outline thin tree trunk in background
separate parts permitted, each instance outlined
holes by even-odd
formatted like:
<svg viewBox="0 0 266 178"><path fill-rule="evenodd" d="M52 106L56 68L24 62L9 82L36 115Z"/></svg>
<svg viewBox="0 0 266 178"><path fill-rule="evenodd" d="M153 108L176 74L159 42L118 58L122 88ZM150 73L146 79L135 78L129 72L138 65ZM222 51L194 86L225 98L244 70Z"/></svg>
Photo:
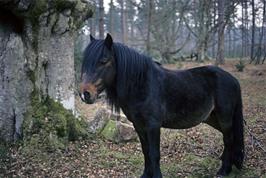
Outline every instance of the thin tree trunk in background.
<svg viewBox="0 0 266 178"><path fill-rule="evenodd" d="M242 5L241 14L241 22L242 26L241 33L241 43L242 41L241 45L241 49L242 47L241 52L241 60L244 56L244 44L245 46L244 41L244 3L242 0L241 7Z"/></svg>
<svg viewBox="0 0 266 178"><path fill-rule="evenodd" d="M99 38L102 39L104 38L104 11L103 0L99 0Z"/></svg>
<svg viewBox="0 0 266 178"><path fill-rule="evenodd" d="M255 20L256 16L255 9L255 4L254 0L251 1L252 11L252 29L251 44L250 58L250 62L251 64L253 60L254 62L255 56L254 52L255 50L255 26L256 28Z"/></svg>
<svg viewBox="0 0 266 178"><path fill-rule="evenodd" d="M135 26L134 22L135 12L134 6L131 5L130 8L130 15L128 12L128 17L130 17L130 38L133 40L135 36L134 28Z"/></svg>
<svg viewBox="0 0 266 178"><path fill-rule="evenodd" d="M128 19L128 17L127 4L130 3L126 0L124 0L124 14L123 19L124 33L124 43L126 43L127 45L128 41L128 21L127 23Z"/></svg>
<svg viewBox="0 0 266 178"><path fill-rule="evenodd" d="M114 31L114 7L113 0L111 0L109 6L110 4L109 12L109 16L110 20L109 24L110 22L109 27L109 31L113 37L114 38L115 38Z"/></svg>
<svg viewBox="0 0 266 178"><path fill-rule="evenodd" d="M224 19L225 15L225 4L224 0L218 0L218 24L219 22L218 29L218 48L217 53L215 65L223 64L225 63L224 54L224 35L225 23Z"/></svg>
<svg viewBox="0 0 266 178"><path fill-rule="evenodd" d="M207 54L208 44L209 38L209 34L208 34L210 27L211 22L210 11L212 4L208 2L210 1L208 0L202 0L200 1L199 2L199 7L198 14L197 14L199 17L199 25L198 30L199 28L199 34L197 42L197 52L198 58L196 59L200 62L206 59L208 59Z"/></svg>
<svg viewBox="0 0 266 178"><path fill-rule="evenodd" d="M89 19L90 33L94 38L96 34L96 22L95 21L96 17L96 13L94 13L93 16L93 18ZM93 0L92 3L92 4L96 6L96 4L95 0Z"/></svg>
<svg viewBox="0 0 266 178"><path fill-rule="evenodd" d="M266 25L266 0L263 0L263 17L262 32L262 43L265 43L261 45L263 45L263 54L264 52L263 57L261 64L264 64L264 62L266 58L266 40L265 42L266 38L263 36L265 36L264 32Z"/></svg>
<svg viewBox="0 0 266 178"><path fill-rule="evenodd" d="M90 33L94 38L96 33L95 22L95 18L91 18L90 21L90 25L89 23L90 27Z"/></svg>
<svg viewBox="0 0 266 178"><path fill-rule="evenodd" d="M216 1L214 0L213 3L213 20L212 25L213 23L213 29L216 24L216 16L217 10ZM212 57L215 58L216 56L216 42L215 41L216 37L216 33L214 31L213 35L213 39L212 52Z"/></svg>
<svg viewBox="0 0 266 178"><path fill-rule="evenodd" d="M232 25L228 26L228 32L227 30L228 34L228 47L227 56L231 58L232 57L231 53L232 49L232 43L231 30L231 26Z"/></svg>
<svg viewBox="0 0 266 178"><path fill-rule="evenodd" d="M199 0L199 7L198 14L197 14L199 17L199 25L198 30L199 28L199 34L197 42L197 59L195 59L199 62L203 61L205 56L204 45L204 39L206 34L205 23L205 16L206 8L205 0L201 0L200 2Z"/></svg>
<svg viewBox="0 0 266 178"><path fill-rule="evenodd" d="M153 1L154 0L147 0L148 8L148 18L147 29L147 33L146 46L146 50L149 54L151 50L151 38L150 40L151 36L150 38L151 34L151 29L152 17Z"/></svg>
<svg viewBox="0 0 266 178"><path fill-rule="evenodd" d="M247 35L248 37L248 31L247 33L248 28L248 24L247 20L248 22L247 9L247 0L243 0L242 3L242 58L248 57L247 56L247 49L248 39Z"/></svg>
<svg viewBox="0 0 266 178"><path fill-rule="evenodd" d="M127 36L127 44L130 46L134 45L133 44L133 39L132 34L133 36L133 30L132 30L134 26L133 24L134 20L134 10L132 5L133 1L127 1L125 5L126 13L126 20Z"/></svg>
<svg viewBox="0 0 266 178"><path fill-rule="evenodd" d="M248 0L244 0L244 25L245 23L244 28L245 26L244 31L244 45L245 43L244 48L244 55L246 58L249 54L248 53L248 47L249 41L248 37L249 35L248 31L249 27L248 22L249 24L248 19Z"/></svg>
<svg viewBox="0 0 266 178"><path fill-rule="evenodd" d="M236 56L236 43L237 39L236 41L235 38L236 34L234 30L233 31L233 37L232 46L233 44L232 49L232 57L235 58ZM237 23L236 22L235 20L236 18L233 19L233 24Z"/></svg>
<svg viewBox="0 0 266 178"><path fill-rule="evenodd" d="M209 58L207 54L209 41L210 36L209 34L211 27L211 22L212 20L211 15L211 11L210 9L212 8L212 4L207 0L205 2L207 7L206 8L205 14L205 18L207 18L205 24L204 24L206 32L205 30L204 44L203 42L204 50L203 48L204 52L204 55L202 59L205 60L209 60Z"/></svg>
<svg viewBox="0 0 266 178"><path fill-rule="evenodd" d="M260 34L258 47L256 51L256 55L255 53L254 56L253 60L257 60L255 62L255 64L263 64L263 61L266 60L261 57L265 56L265 51L263 51L265 47L262 46L265 46L261 43L263 43L264 35L264 31L266 20L266 7L265 0L263 2L263 17L262 21L261 32ZM263 54L264 52L264 56Z"/></svg>
<svg viewBox="0 0 266 178"><path fill-rule="evenodd" d="M121 16L121 29L122 43L125 43L126 45L127 41L127 18L125 4L125 0L120 0L120 4L121 8L120 10Z"/></svg>

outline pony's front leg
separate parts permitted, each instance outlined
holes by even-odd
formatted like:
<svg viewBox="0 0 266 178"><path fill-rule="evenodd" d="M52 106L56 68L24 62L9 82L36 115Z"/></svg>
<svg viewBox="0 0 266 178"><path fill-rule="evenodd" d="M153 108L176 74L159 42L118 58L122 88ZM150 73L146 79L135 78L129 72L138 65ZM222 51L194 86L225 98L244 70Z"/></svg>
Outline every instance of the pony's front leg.
<svg viewBox="0 0 266 178"><path fill-rule="evenodd" d="M160 127L149 126L147 127L146 128L147 135L148 141L148 145L149 151L148 155L150 163L150 170L152 173L152 178L161 178L162 176L160 168Z"/></svg>
<svg viewBox="0 0 266 178"><path fill-rule="evenodd" d="M148 144L147 133L144 131L145 130L139 127L137 127L134 125L136 131L139 137L141 143L143 155L144 155L144 170L142 175L141 178L150 178L152 174L150 167L149 153Z"/></svg>
<svg viewBox="0 0 266 178"><path fill-rule="evenodd" d="M138 127L135 125L134 124L135 128L136 132L137 132L141 143L142 149L143 155L144 153L145 165L143 175L142 174L141 178L160 178L162 177L160 169L160 128L155 128L149 127L145 129L143 128Z"/></svg>

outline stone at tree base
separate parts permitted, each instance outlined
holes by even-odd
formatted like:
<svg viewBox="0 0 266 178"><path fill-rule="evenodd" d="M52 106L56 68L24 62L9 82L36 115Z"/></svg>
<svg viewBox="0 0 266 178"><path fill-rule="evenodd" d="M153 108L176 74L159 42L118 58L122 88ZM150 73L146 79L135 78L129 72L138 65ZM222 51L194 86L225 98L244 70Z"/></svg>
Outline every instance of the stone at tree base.
<svg viewBox="0 0 266 178"><path fill-rule="evenodd" d="M109 120L110 120L111 114L108 110L104 108L100 108L96 113L93 119L88 125L89 125L88 128L88 132L94 134L99 134L104 128Z"/></svg>
<svg viewBox="0 0 266 178"><path fill-rule="evenodd" d="M113 113L109 110L105 108L100 108L97 112L94 119L89 124L89 131L90 133L99 134L103 136L105 138L116 143L123 142L133 141L137 139L137 135L133 126L127 119L124 115L119 115L119 116Z"/></svg>
<svg viewBox="0 0 266 178"><path fill-rule="evenodd" d="M138 140L136 139L138 138L135 130L132 124L125 123L118 121L116 127L118 131L118 136L117 134L118 139L117 137L118 142L125 142Z"/></svg>
<svg viewBox="0 0 266 178"><path fill-rule="evenodd" d="M118 142L117 137L118 139L118 132L116 124L116 122L112 120L108 120L107 124L105 126L101 132L101 135L106 139L116 142Z"/></svg>
<svg viewBox="0 0 266 178"><path fill-rule="evenodd" d="M106 139L112 141L116 143L127 142L132 141L136 141L137 139L137 135L133 126L132 125L132 124L123 123L119 121L117 121L109 120L104 128L101 133L102 136Z"/></svg>

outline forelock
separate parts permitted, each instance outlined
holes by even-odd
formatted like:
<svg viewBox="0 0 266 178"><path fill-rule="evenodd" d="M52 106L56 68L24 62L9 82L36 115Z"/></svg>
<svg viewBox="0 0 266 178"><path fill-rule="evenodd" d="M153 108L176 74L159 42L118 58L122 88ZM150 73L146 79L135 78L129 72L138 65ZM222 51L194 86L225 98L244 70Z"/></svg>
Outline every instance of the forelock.
<svg viewBox="0 0 266 178"><path fill-rule="evenodd" d="M94 40L88 45L84 52L83 57L82 69L82 73L89 71L91 71L96 68L95 67L99 59L101 59L103 56L104 45L104 41L102 40Z"/></svg>

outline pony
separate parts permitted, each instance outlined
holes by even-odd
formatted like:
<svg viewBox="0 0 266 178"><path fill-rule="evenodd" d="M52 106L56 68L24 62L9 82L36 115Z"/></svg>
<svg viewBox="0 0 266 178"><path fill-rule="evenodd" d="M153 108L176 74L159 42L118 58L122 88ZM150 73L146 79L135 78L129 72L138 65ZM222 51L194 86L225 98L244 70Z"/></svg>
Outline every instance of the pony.
<svg viewBox="0 0 266 178"><path fill-rule="evenodd" d="M129 121L131 121L139 137L144 155L144 170L141 178L158 178L162 177L160 166L160 128L181 129L191 128L201 123L206 123L221 132L223 136L224 149L221 158L222 164L217 173L218 176L224 176L230 173L234 164L240 170L243 165L244 154L243 121L241 91L239 83L232 75L218 67L214 66L206 66L183 70L170 70L155 62L151 58L136 51L120 43L113 42L112 36L108 33L105 39L96 39L90 35L91 41L85 50L81 73L80 96L82 101L88 104L94 103L101 92L105 91L107 100L115 112L123 111Z"/></svg>

